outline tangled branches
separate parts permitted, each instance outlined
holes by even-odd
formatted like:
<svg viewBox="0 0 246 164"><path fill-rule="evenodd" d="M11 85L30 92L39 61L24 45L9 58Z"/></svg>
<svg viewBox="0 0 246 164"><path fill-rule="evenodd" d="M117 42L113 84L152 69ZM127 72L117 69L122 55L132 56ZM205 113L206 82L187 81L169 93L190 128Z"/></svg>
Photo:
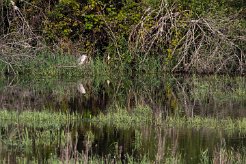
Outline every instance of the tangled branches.
<svg viewBox="0 0 246 164"><path fill-rule="evenodd" d="M11 71L15 73L15 71L13 67L13 65L19 65L21 60L22 61L26 59L34 58L36 56L37 52L44 48L44 44L42 44L42 38L33 33L32 29L19 9L12 0L11 2L11 7L8 8L7 16L7 20L5 20L9 23L9 27L4 27L7 29L2 29L0 30L7 31L6 33L2 32L0 35L0 63L3 63L9 67L7 68L11 69ZM2 9L0 10L3 10L3 6ZM4 20L3 17L2 20Z"/></svg>
<svg viewBox="0 0 246 164"><path fill-rule="evenodd" d="M245 36L235 33L234 21L228 18L223 19L213 18L208 16L203 18L192 19L190 11L179 11L177 7L165 5L164 0L160 6L159 10L154 10L148 9L138 24L134 28L129 38L129 48L133 54L142 54L146 56L150 54L154 55L158 54L164 56L165 62L173 72L181 71L184 72L215 73L227 72L244 74L246 71L246 48L242 45L246 45Z"/></svg>

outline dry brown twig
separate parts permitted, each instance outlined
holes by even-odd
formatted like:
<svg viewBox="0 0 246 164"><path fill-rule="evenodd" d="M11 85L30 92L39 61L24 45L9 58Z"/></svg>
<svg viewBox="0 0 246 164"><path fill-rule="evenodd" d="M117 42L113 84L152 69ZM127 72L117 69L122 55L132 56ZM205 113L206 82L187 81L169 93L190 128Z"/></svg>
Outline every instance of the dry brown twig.
<svg viewBox="0 0 246 164"><path fill-rule="evenodd" d="M0 62L2 62L5 64L15 73L15 71L13 67L13 65L19 65L20 63L19 61L27 59L34 58L38 52L44 49L45 45L43 44L42 37L36 35L33 31L29 24L20 10L15 4L12 0L11 3L13 8L9 8L9 12L8 13L11 20L7 20L11 23L8 28L15 27L15 28L11 30L13 31L6 34L2 33L1 35L0 33Z"/></svg>
<svg viewBox="0 0 246 164"><path fill-rule="evenodd" d="M168 53L159 51L158 49L165 49L171 51L171 55L173 60L173 65L171 69L173 72L178 71L183 71L187 72L194 71L202 73L204 72L208 73L229 72L237 72L243 74L246 70L246 57L245 50L236 42L244 42L246 45L244 38L246 36L230 36L221 29L231 30L229 25L233 22L230 20L224 20L223 24L217 19L208 17L204 18L193 19L188 15L189 11L178 12L174 5L172 6L167 6L163 0L158 11L154 10L148 9L139 23L135 26L130 35L129 40L129 48L133 54L139 55L140 54L144 54L144 59L149 54L165 55L167 59Z"/></svg>

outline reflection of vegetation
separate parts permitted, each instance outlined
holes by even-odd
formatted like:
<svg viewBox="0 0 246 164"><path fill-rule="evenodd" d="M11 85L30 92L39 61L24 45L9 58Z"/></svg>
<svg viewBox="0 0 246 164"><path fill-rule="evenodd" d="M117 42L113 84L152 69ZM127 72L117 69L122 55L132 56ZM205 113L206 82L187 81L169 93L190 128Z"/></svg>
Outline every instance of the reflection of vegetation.
<svg viewBox="0 0 246 164"><path fill-rule="evenodd" d="M2 144L3 144L15 150L23 150L23 153L32 155L35 152L32 152L35 147L39 149L41 150L36 150L37 152L42 151L43 148L46 148L48 153L56 149L57 146L64 146L66 143L66 135L64 131L59 132L59 128L46 129L38 128L31 127L31 128L18 125L19 126L14 126L10 129L5 128L5 134L1 134L0 137Z"/></svg>
<svg viewBox="0 0 246 164"><path fill-rule="evenodd" d="M212 118L201 118L197 117L191 118L177 117L171 116L163 119L156 124L156 119L149 107L143 106L137 106L134 110L129 112L124 109L117 108L115 111L111 108L107 114L101 114L92 118L93 123L99 127L107 125L116 130L129 129L129 127L134 127L134 139L130 138L133 144L133 154L128 153L120 154L121 146L118 141L108 144L115 144L114 150L110 152L111 154L107 155L89 154L93 149L93 145L99 141L101 136L97 136L98 131L92 128L88 129L82 133L78 134L75 128L65 130L60 127L69 123L71 119L76 119L76 116L59 113L57 114L46 112L23 112L19 114L12 112L2 111L0 115L2 131L0 137L3 143L13 148L16 147L22 149L22 152L32 155L32 148L37 149L37 153L41 153L45 147L47 154L46 159L50 163L69 162L71 163L87 161L92 163L96 163L106 161L112 161L119 162L126 161L129 163L152 163L156 162L163 163L182 163L186 160L181 150L176 149L179 129L186 128L189 139L194 137L190 136L190 132L194 133L193 129L212 129L216 131L218 129L224 130L229 133L234 132L238 130L245 134L246 119L238 120L219 120ZM241 162L245 161L245 154L228 150L222 150L220 149L212 154L212 160L219 160L218 153L221 159L229 162L229 163L237 160ZM199 160L203 163L211 163L211 155L207 151L201 150L203 153L199 154ZM83 141L86 150L81 152L77 152L76 145L79 135L84 135ZM16 160L31 160L36 163L37 158L28 159L18 156ZM58 157L56 154L52 154L58 146L61 153ZM139 154L138 158L133 155L135 153ZM172 130L166 127L176 127ZM9 125L13 125L11 130ZM111 133L116 133L113 129ZM51 121L55 124L50 125ZM151 125L147 128L146 124ZM166 136L170 135L170 139ZM195 138L199 140L201 138ZM214 141L208 141L215 143Z"/></svg>
<svg viewBox="0 0 246 164"><path fill-rule="evenodd" d="M152 160L147 159L147 157L137 160L132 156L127 154L125 158L123 159L113 157L109 156L102 157L96 156L88 157L88 159L82 154L81 154L75 158L70 159L65 159L61 157L52 156L51 158L46 161L49 163L65 163L63 162L70 163L85 163L86 160L89 163L124 163L126 162L130 164L137 163L145 164L150 163L155 163L176 164L185 163L188 161L186 161L182 158L181 154L174 155L174 156L170 154L164 159L160 161ZM246 155L244 151L244 153L240 153L233 150L226 150L222 148L220 148L217 152L216 150L212 156L212 157L209 155L207 150L203 151L199 158L200 159L199 163L203 164L218 163L245 163L246 161ZM21 162L26 161L30 161L24 157L17 157L17 161ZM32 162L33 163L39 162L34 159Z"/></svg>
<svg viewBox="0 0 246 164"><path fill-rule="evenodd" d="M46 161L48 163L56 164L65 163L79 163L83 164L87 163L92 164L109 163L124 163L124 161L125 161L130 164L137 163L146 164L151 163L153 162L145 158L140 160L137 160L133 158L135 157L128 155L125 156L127 157L123 160L119 158L115 159L114 157L108 156L103 157L97 156L88 157L88 160L87 157L83 156L83 154L80 154L78 157L74 158L62 159L64 158L60 157L53 156ZM17 163L27 163L31 161L29 160L29 159L21 157L17 157ZM38 163L38 160L34 160L36 159L32 160L31 163ZM165 164L174 164L169 162ZM175 160L174 158L173 161Z"/></svg>
<svg viewBox="0 0 246 164"><path fill-rule="evenodd" d="M213 156L212 154L212 160L210 155L209 155L207 150L206 150L201 154L200 161L201 164L218 163L226 163L230 164L235 163L241 164L246 163L246 153L244 149L243 152L238 152L234 150L227 150L223 148L218 149L220 150L215 150Z"/></svg>
<svg viewBox="0 0 246 164"><path fill-rule="evenodd" d="M220 76L219 75L215 76L202 76L202 77L194 75L195 76L189 77L177 78L176 83L172 87L174 88L177 99L181 108L184 112L186 116L192 116L197 115L208 116L225 117L229 116L230 117L240 117L246 114L244 108L246 100L246 82L244 77L240 77Z"/></svg>
<svg viewBox="0 0 246 164"><path fill-rule="evenodd" d="M44 111L25 111L19 112L2 110L0 113L0 145L3 145L3 147L0 146L0 151L9 151L10 147L12 152L16 152L20 153L26 157L21 160L34 160L35 163L37 158L37 161L41 155L42 160L50 159L54 152L56 152L59 148L59 151L63 151L67 146L73 142L74 136L77 137L77 135L70 132L69 127L72 124L75 129L75 120L80 119L79 115L73 114L69 114L59 113ZM18 160L20 157L16 158L18 164ZM1 158L1 162L2 161L6 160Z"/></svg>
<svg viewBox="0 0 246 164"><path fill-rule="evenodd" d="M235 135L238 131L242 134L246 134L246 118L240 118L236 119L228 118L220 119L213 117L203 117L199 116L189 117L184 117L182 111L175 112L166 114L164 109L182 109L186 102L179 101L184 99L186 94L188 98L202 103L198 105L207 104L207 99L213 99L212 103L221 102L226 103L239 101L245 103L245 78L241 77L232 78L215 76L213 77L192 77L175 79L167 76L168 79L163 80L156 75L150 74L145 76L121 77L121 79L117 79L118 74L111 78L109 85L105 82L110 76L106 75L98 78L91 77L99 81L88 80L87 86L89 87L87 94L82 96L94 97L108 96L107 101L112 106L118 105L122 107L109 108L107 113L102 113L96 116L89 114L86 116L90 129L83 128L73 129L78 137L82 137L88 149L87 154L74 152L68 156L68 160L63 156L52 155L47 157L49 162L57 163L67 161L73 162L76 161L84 161L85 156L89 154L86 158L89 162L120 161L119 149L109 151L109 156L103 156L96 154L90 154L90 151L94 151L94 146L101 140L109 145L114 145L121 146L118 139L122 138L131 144L130 148L127 152L124 157L130 163L138 162L151 163L155 161L167 163L182 163L185 153L175 149L181 144L173 140L189 140L187 150L192 151L192 155L200 155L200 151L204 151L204 147L199 150L194 148L202 140L213 136L213 140L206 141L204 145L214 147L217 142L222 141L223 137ZM76 137L66 137L67 133L62 127L66 125L73 126L77 123L85 125L82 120L77 119L78 115L72 115L61 113L55 113L43 111L39 112L32 112L24 111L19 113L4 110L0 112L0 126L2 129L0 137L2 142L11 147L20 147L22 152L32 154L33 138L35 138L35 144L40 146L37 151L43 151L44 147L48 149L44 151L54 153L58 142L61 142L63 152L67 144L76 145L76 143L70 144L70 141ZM71 97L77 92L75 86L73 91L69 85L55 81L48 81L44 82L33 80L38 83L28 84L27 80L21 84L25 87L29 87L34 89L28 91L38 93L45 92L44 97L53 93L55 98L63 95L61 99ZM229 150L219 150L211 154L209 149L209 153L205 151L200 158L201 163L211 163L211 159L216 162L219 153L221 158L229 163L232 163L237 160L245 164L245 154L241 153L235 153ZM120 130L124 130L128 137L118 135ZM6 95L8 87L2 91L2 95ZM94 68L99 74L102 67ZM189 135L188 139L182 138L184 134ZM109 131L102 128L106 125L110 129ZM155 157L155 153L159 153L158 160ZM194 137L194 131L200 135ZM106 132L109 138L103 138ZM218 138L214 137L218 134L223 134ZM200 133L209 137L201 137ZM172 153L164 149L172 149ZM80 96L78 100L85 101ZM158 127L161 132L155 132ZM183 135L176 135L179 131ZM81 133L77 133L77 130L80 129ZM126 107L128 100L130 105ZM116 160L112 157L116 154ZM116 139L109 140L114 136ZM135 130L129 132L130 128ZM18 159L23 160L19 155ZM226 96L222 93L226 91ZM188 105L188 110L192 107ZM149 155L149 151L154 152ZM65 109L69 108L65 105Z"/></svg>
<svg viewBox="0 0 246 164"><path fill-rule="evenodd" d="M192 93L192 97L194 97L194 99L203 101L207 99L212 98L216 101L220 101L224 102L233 100L236 101L242 101L242 102L246 100L246 82L244 77L224 77L211 76L202 78L193 77L191 84L192 83L193 84Z"/></svg>
<svg viewBox="0 0 246 164"><path fill-rule="evenodd" d="M100 114L92 119L94 121L98 124L101 125L109 125L114 126L118 128L128 128L131 126L138 126L151 123L152 117L152 112L150 108L149 107L145 107L139 106L136 108L130 113L125 109L117 108L119 109L109 111L107 114Z"/></svg>

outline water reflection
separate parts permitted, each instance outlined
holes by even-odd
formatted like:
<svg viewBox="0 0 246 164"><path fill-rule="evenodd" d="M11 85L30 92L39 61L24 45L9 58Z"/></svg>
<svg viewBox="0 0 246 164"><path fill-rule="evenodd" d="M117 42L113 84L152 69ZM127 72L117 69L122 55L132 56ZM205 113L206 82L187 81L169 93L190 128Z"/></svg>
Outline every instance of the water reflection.
<svg viewBox="0 0 246 164"><path fill-rule="evenodd" d="M88 157L97 155L101 157L118 158L123 161L126 160L126 155L131 155L136 159L141 159L145 156L152 161L161 162L166 157L182 154L182 158L185 163L193 163L195 164L200 162L201 154L207 149L211 157L215 151L221 148L231 149L235 151L240 151L245 142L246 135L238 134L228 135L220 131L204 129L199 130L182 128L184 129L171 128L149 127L144 127L137 129L132 128L125 130L108 127L99 128L88 124L82 124L78 126L68 127L64 127L59 130L49 130L45 132L40 129L33 129L27 128L26 130L30 131L30 143L27 141L16 143L7 142L9 137L12 135L13 129L5 129L1 128L1 139L0 158L15 163L17 162L16 158L8 158L12 156L26 156L28 160L37 159L44 161L52 157L52 155L56 155L60 158L74 157L76 151ZM24 136L22 129L18 127L17 136L22 137ZM94 135L92 138L88 139L89 133Z"/></svg>
<svg viewBox="0 0 246 164"><path fill-rule="evenodd" d="M109 126L99 127L87 122L85 118L89 118L117 105L118 106L126 107L129 111L137 105L146 105L150 106L155 115L170 115L179 114L191 117L198 115L204 117L229 118L238 118L246 116L246 80L243 76L234 78L228 77L180 77L168 76L164 78L136 76L134 79L113 79L100 81L88 80L82 80L78 82L51 81L31 83L13 83L1 86L0 91L0 109L23 111L21 110L40 110L47 109L54 112L75 112L83 115L84 121L79 122L55 129L39 129L32 127L28 127L17 125L13 125L3 126L0 122L0 159L18 164L16 157L26 156L28 160L37 159L42 162L50 158L54 155L65 159L66 156L77 156L71 152L75 149L86 157L96 155L103 157L116 158L126 162L126 154L132 155L136 159L140 159L146 156L152 161L161 162L165 156L173 156L181 154L183 159L188 163L198 163L202 152L207 150L211 158L216 150L220 149L221 147L238 151L245 150L246 134L235 133L229 135L222 131L213 130L206 128L198 130L197 129L156 127L148 126L137 128L132 127L128 129L118 129Z"/></svg>
<svg viewBox="0 0 246 164"><path fill-rule="evenodd" d="M40 110L46 108L58 111L60 110L67 111L75 111L81 113L88 111L95 114L106 109L115 104L121 106L125 106L130 110L137 105L141 104L150 106L155 111L164 111L166 115L169 115L178 112L191 117L195 115L219 117L246 117L246 80L242 77L235 78L225 77L178 77L171 77L150 79L142 77L135 78L137 79L111 79L110 84L107 80L98 82L92 81L69 82L53 81L44 83L39 81L33 84L20 84L1 86L0 93L0 109L17 110L33 109Z"/></svg>

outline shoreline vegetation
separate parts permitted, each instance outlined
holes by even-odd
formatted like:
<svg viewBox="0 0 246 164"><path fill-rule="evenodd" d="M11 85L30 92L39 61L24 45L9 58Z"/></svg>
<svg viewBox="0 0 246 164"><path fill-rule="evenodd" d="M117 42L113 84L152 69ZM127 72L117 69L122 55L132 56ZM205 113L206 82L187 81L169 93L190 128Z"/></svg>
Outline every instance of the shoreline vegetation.
<svg viewBox="0 0 246 164"><path fill-rule="evenodd" d="M185 128L202 129L206 129L221 130L225 132L230 133L237 132L246 133L246 118L236 119L226 118L222 119L196 116L192 117L180 116L165 116L161 115L155 116L152 111L149 107L137 106L133 111L129 113L126 109L116 109L112 111L107 112L107 114L100 114L92 119L93 122L96 122L97 125L105 126L106 125L112 126L118 128L131 128L132 126L136 127L147 126L156 126L178 128Z"/></svg>
<svg viewBox="0 0 246 164"><path fill-rule="evenodd" d="M58 128L67 124L74 122L74 121L79 119L77 115L75 114L70 114L58 113L50 112L46 110L38 111L30 111L26 110L21 112L15 111L10 111L2 109L0 111L0 116L1 122L0 126L7 126L13 124L13 125L17 124L21 126L33 127L38 128L42 128L46 129L53 128Z"/></svg>
<svg viewBox="0 0 246 164"><path fill-rule="evenodd" d="M78 0L2 0L0 4L0 90L2 106L0 110L0 163L122 163L185 163L190 160L196 163L246 163L246 149L243 143L246 135L246 121L244 117L246 101L246 0ZM87 61L78 62L79 58ZM224 109L227 104L230 108Z"/></svg>
<svg viewBox="0 0 246 164"><path fill-rule="evenodd" d="M123 159L122 160L119 154L117 157L111 157L110 155L106 157L87 157L87 156L83 154L79 154L78 156L77 154L77 159L66 159L53 156L52 158L47 160L46 162L51 163L56 163L64 162L73 163L79 163L83 164L88 163L88 164L99 163L124 163L126 162L130 164L138 163L145 164L159 162L167 164L184 164L188 162L181 158L181 155L179 154L174 155L170 154L165 154L166 158L164 159L148 160L147 157L137 160L132 156L128 155ZM207 150L203 151L201 154L199 163L203 164L218 163L222 162L227 163L237 163L242 164L246 162L246 159L245 154L243 155L233 150L225 150L222 148L220 149L215 151L215 153L212 157L209 155ZM25 158L17 158L17 161L26 163L30 162L34 163L38 163L38 161L36 160L32 160Z"/></svg>
<svg viewBox="0 0 246 164"><path fill-rule="evenodd" d="M0 8L0 66L1 74L5 76L16 74L21 75L26 74L46 76L63 76L67 74L73 76L85 73L84 68L77 66L77 59L83 54L88 56L91 63L88 67L98 67L103 65L104 69L128 72L130 69L133 74L137 72L148 73L154 72L171 73L225 74L233 74L244 75L246 70L246 57L245 53L246 35L245 1L239 0L200 0L196 1L180 0L135 0L123 1L113 0L109 1L99 0L90 0L83 2L76 0L47 1L39 0L21 1L17 0L9 1L1 1Z"/></svg>
<svg viewBox="0 0 246 164"><path fill-rule="evenodd" d="M203 129L218 130L223 131L228 134L232 134L236 132L246 134L246 118L237 119L227 118L220 119L212 117L202 117L200 116L188 117L180 115L168 116L164 116L164 114L157 114L152 111L150 107L144 106L138 106L130 112L125 109L120 108L112 109L105 114L101 113L95 116L91 116L88 118L83 118L83 116L79 114L67 114L56 112L52 112L45 110L39 112L37 111L22 111L24 112L1 110L0 113L0 118L2 122L1 127L6 127L12 124L21 125L27 127L50 129L58 128L67 125L71 124L79 120L83 123L84 122L92 124L97 127L103 127L107 126L114 127L118 129L129 129L133 127L137 129L143 127L152 127L156 128L160 127L167 128L180 128L197 129L195 130Z"/></svg>
<svg viewBox="0 0 246 164"><path fill-rule="evenodd" d="M145 106L138 106L130 112L124 109L117 107L108 111L104 114L100 113L96 116L92 116L83 119L80 114L67 114L54 112L50 112L46 110L40 111L27 111L19 112L3 110L0 111L1 126L7 126L11 124L17 124L29 127L42 128L47 129L56 127L60 127L74 122L79 120L83 123L84 122L90 123L100 127L109 126L114 127L118 129L128 129L133 127L137 128L141 128L142 126L146 126L174 128L183 128L202 129L206 129L221 130L228 133L238 132L246 134L246 118L236 118L238 119L226 118L221 119L210 117L204 117L198 116L190 117L179 115L169 116L165 116L162 114L155 114L149 107Z"/></svg>
<svg viewBox="0 0 246 164"><path fill-rule="evenodd" d="M23 152L29 155L34 143L37 147L44 145L51 150L59 146L61 152L60 156L56 156L56 154L48 153L46 159L41 159L47 162L56 163L62 162L77 163L100 163L104 162L129 163L151 163L155 162L168 163L186 163L184 156L179 151L174 154L175 144L171 150L159 151L156 152L155 159L150 158L148 153L142 155L136 158L134 155L128 154L121 155L119 151L122 148L115 146L114 153L103 156L99 156L92 154L90 155L89 151L95 139L94 132L90 131L90 130L85 133L84 141L87 146L85 151L79 152L76 150L77 135L72 128L69 132L73 120L82 120L80 116L76 115L72 115L45 111L37 112L25 111L21 112L7 111L3 110L0 111L1 121L1 128L5 127L6 131L6 134L1 136L0 137L2 143L16 148L21 148ZM86 119L86 123L96 127L100 127L111 126L119 130L122 129L134 128L137 137L132 141L136 148L134 149L140 149L145 139L144 133L145 135L147 129L156 133L159 138L167 136L162 134L160 129L166 130L166 133L170 133L174 128L178 131L183 128L194 130L207 131L220 134L225 133L230 136L237 132L244 134L246 133L246 122L245 117L241 120L224 119L220 120L213 118L202 118L198 117L190 118L186 118L179 116L159 117L160 115L155 116L149 107L137 106L131 113L123 109L112 109L106 114L100 114L97 116L93 116L90 120ZM246 155L245 150L235 150L232 148L225 148L223 145L214 150L212 155L209 150L200 150L198 161L205 164L223 161L227 163L236 163L234 162L244 163L246 159ZM39 160L32 156L16 156L16 162L21 161L36 163ZM17 129L15 133L19 134L14 138L12 128L7 128L11 125ZM158 149L164 146L162 144L158 143ZM49 121L51 117L53 121ZM36 129L34 134L32 131ZM59 133L59 137L55 136ZM4 135L10 135L9 137Z"/></svg>

